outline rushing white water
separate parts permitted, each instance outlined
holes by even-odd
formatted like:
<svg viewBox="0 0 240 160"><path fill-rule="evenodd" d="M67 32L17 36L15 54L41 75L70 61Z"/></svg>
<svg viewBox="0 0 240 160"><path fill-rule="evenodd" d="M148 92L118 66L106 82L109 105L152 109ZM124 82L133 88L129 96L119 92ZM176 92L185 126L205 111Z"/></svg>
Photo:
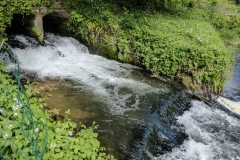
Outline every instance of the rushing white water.
<svg viewBox="0 0 240 160"><path fill-rule="evenodd" d="M131 138L133 128L139 123L144 125L144 119L141 115L147 115L144 111L138 114L137 112L152 105L156 99L164 103L159 103L164 106L164 110L159 110L162 112L173 103L178 107L185 106L182 101L172 102L170 98L176 95L175 91L169 85L165 85L159 81L155 84L133 73L139 71L140 69L131 65L119 63L93 54L89 54L87 47L72 38L62 37L47 33L45 42L47 46L38 46L36 40L22 36L14 37L26 47L25 49L15 48L15 50L20 62L20 68L28 74L32 73L40 79L52 78L53 79L68 79L78 84L75 87L87 92L91 92L94 100L97 99L97 105L102 101L112 116L100 114L100 110L96 111L98 107L92 109L99 114L100 131L100 135L106 139L106 144L113 144L109 147L112 151L115 145L118 151L120 146L126 146ZM192 100L190 111L185 111L182 116L177 117L177 122L183 129L189 137L183 144L175 148L171 151L159 157L154 157L151 153L146 150L147 155L152 159L175 160L215 160L225 159L238 160L240 156L240 120L227 114L227 113L216 108L212 108L201 101ZM143 104L149 99L151 99L151 104ZM172 111L166 112L167 116L172 114ZM163 128L165 134L172 135ZM160 137L167 138L163 133ZM152 120L160 125L156 119ZM190 101L187 98L185 104ZM152 130L150 126L149 135ZM240 98L235 95L235 99ZM90 119L91 122L96 119Z"/></svg>
<svg viewBox="0 0 240 160"><path fill-rule="evenodd" d="M198 101L192 101L192 106L190 110L185 112L181 117L177 117L179 125L182 125L189 137L180 147L174 148L171 152L164 155L154 159L163 159L170 160L168 159L189 160L229 160L240 160L240 126L239 119L230 116L226 113L218 109L214 109L207 106L204 102Z"/></svg>
<svg viewBox="0 0 240 160"><path fill-rule="evenodd" d="M47 34L45 42L47 46L34 46L35 40L20 36L15 36L17 40L24 44L28 48L22 49L16 48L15 50L20 62L20 68L25 71L34 73L39 78L43 79L47 77L52 78L69 79L82 84L81 87L94 93L100 99L106 103L113 114L122 114L126 111L136 109L138 108L140 96L149 93L157 93L161 89L153 87L146 83L142 82L131 77L131 73L133 70L138 68L128 64L122 64L102 57L97 55L89 54L87 47L86 47L73 38L62 37L51 34ZM131 104L131 107L127 107L126 103ZM126 95L124 90L130 90ZM160 91L164 91L163 87Z"/></svg>
<svg viewBox="0 0 240 160"><path fill-rule="evenodd" d="M218 97L217 101L231 111L239 115L240 115L240 102L234 102L226 98L219 96L219 99Z"/></svg>

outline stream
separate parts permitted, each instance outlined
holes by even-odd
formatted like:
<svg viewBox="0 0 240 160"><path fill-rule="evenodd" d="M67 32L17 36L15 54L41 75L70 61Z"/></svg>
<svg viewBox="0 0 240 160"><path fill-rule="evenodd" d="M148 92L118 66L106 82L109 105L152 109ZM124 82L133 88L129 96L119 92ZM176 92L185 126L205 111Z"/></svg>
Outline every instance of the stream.
<svg viewBox="0 0 240 160"><path fill-rule="evenodd" d="M26 36L18 35L11 36L9 42L13 47L19 59L22 78L34 78L44 85L52 85L57 89L52 91L48 103L50 108L56 108L61 109L60 114L69 108L71 113L69 118L79 124L84 124L90 127L94 120L99 127L96 131L102 147L106 147L108 153L113 154L117 159L152 160L181 160L215 160L223 159L240 160L240 117L232 113L219 104L215 99L210 96L206 96L204 101L197 97L192 95L179 84L172 81L164 81L151 77L150 73L138 67L127 64L120 63L97 55L89 52L88 48L76 40L70 37L63 37L50 33L46 33L45 46L39 46L37 41ZM235 101L240 101L240 58L239 54L236 58L235 70L233 76L225 85L225 92L221 95Z"/></svg>

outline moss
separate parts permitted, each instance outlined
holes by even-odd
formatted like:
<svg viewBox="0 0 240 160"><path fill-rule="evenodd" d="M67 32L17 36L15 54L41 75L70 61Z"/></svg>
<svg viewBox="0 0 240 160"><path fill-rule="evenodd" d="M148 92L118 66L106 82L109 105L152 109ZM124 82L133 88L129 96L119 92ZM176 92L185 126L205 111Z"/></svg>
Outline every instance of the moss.
<svg viewBox="0 0 240 160"><path fill-rule="evenodd" d="M136 64L136 61L133 55L127 54L126 53L126 57L124 61L124 62L132 64Z"/></svg>
<svg viewBox="0 0 240 160"><path fill-rule="evenodd" d="M29 28L30 34L31 35L35 38L41 43L44 41L44 30L39 29L33 26L34 27Z"/></svg>
<svg viewBox="0 0 240 160"><path fill-rule="evenodd" d="M117 59L117 50L116 46L115 46L111 44L106 44L108 45L102 45L100 49L102 53L114 59Z"/></svg>
<svg viewBox="0 0 240 160"><path fill-rule="evenodd" d="M205 91L205 89L201 88L201 86L195 83L194 82L192 78L193 77L188 76L190 75L183 74L179 74L178 77L181 81L183 85L187 88L191 90L195 93L201 93Z"/></svg>
<svg viewBox="0 0 240 160"><path fill-rule="evenodd" d="M37 38L38 37L42 35L44 31L33 26L33 27L30 28L30 32L31 30L36 36L37 34Z"/></svg>
<svg viewBox="0 0 240 160"><path fill-rule="evenodd" d="M119 60L125 63L133 64L137 64L137 62L134 56L126 53L122 54L118 54L118 60Z"/></svg>

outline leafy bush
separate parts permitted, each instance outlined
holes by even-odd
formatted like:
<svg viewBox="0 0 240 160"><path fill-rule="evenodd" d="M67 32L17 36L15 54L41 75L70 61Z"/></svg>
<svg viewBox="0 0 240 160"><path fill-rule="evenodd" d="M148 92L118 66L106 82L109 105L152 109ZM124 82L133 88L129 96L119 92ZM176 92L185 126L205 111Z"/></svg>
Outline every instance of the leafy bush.
<svg viewBox="0 0 240 160"><path fill-rule="evenodd" d="M0 129L0 158L7 159L33 159L40 156L35 155L37 154L42 154L42 159L89 159L93 160L114 159L114 157L110 155L106 155L104 152L104 148L100 147L100 143L97 139L97 134L93 131L98 127L94 123L92 127L86 128L86 126L82 125L82 129L76 134L74 131L77 125L66 118L70 111L66 112L65 120L61 121L54 121L50 118L52 114L57 114L57 110L43 111L43 107L47 105L43 98L38 98L34 95L38 93L33 84L28 83L26 86L26 93L29 98L30 108L27 110L28 102L24 99L24 95L19 90L19 88L15 81L5 72L6 69L4 65L0 63ZM29 115L32 119L26 119ZM44 146L47 146L44 154ZM46 125L43 128L42 122ZM37 150L33 150L34 146Z"/></svg>
<svg viewBox="0 0 240 160"><path fill-rule="evenodd" d="M232 54L226 48L224 43L211 25L195 14L191 11L184 10L178 11L159 12L153 10L150 12L132 9L122 8L103 2L99 3L97 7L98 12L95 12L80 2L73 3L71 17L68 25L68 29L87 44L96 48L103 52L111 52L111 57L125 62L134 63L143 66L157 75L166 75L172 77L176 77L184 74L185 75L192 77L192 83L204 86L207 90L217 92L221 91L226 79L226 73L231 67ZM221 23L221 17L216 21L215 26L224 27L229 24ZM109 49L102 49L102 45Z"/></svg>

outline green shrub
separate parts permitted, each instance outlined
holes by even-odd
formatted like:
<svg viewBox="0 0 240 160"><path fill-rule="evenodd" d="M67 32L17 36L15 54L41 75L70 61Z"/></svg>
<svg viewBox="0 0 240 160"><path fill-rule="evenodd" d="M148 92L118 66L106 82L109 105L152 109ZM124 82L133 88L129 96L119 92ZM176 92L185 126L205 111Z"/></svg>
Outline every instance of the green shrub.
<svg viewBox="0 0 240 160"><path fill-rule="evenodd" d="M101 8L97 14L89 8L79 2L74 4L74 8L72 8L71 17L68 26L68 30L81 39L87 44L101 50L101 46L105 46L110 44L116 48L116 54L115 58L125 62L131 57L131 64L133 59L136 64L143 66L157 75L166 75L172 77L176 77L179 75L185 74L192 77L192 83L207 87L208 91L220 92L226 80L226 73L231 68L232 54L226 49L225 45L214 28L201 17L187 10L162 12L150 11L153 13L147 13L141 10L129 10L125 8L122 9L107 3L100 3L97 8ZM219 16L215 18L214 26L221 28L225 28L231 22L237 26L239 21L233 21L225 16Z"/></svg>
<svg viewBox="0 0 240 160"><path fill-rule="evenodd" d="M93 132L98 126L94 124L91 127L87 128L83 125L79 132L75 133L76 123L70 121L67 117L70 111L67 111L63 121L54 121L51 117L52 114L58 114L57 110L43 111L43 107L47 105L45 100L43 98L39 98L34 95L38 93L33 84L28 83L25 87L29 102L25 98L24 94L19 91L19 87L13 79L5 72L6 68L1 62L0 65L0 137L0 159L34 159L39 158L46 159L75 159L79 160L82 159L97 160L114 159L114 157L110 155L106 155L104 152L104 148L100 147L100 143L97 139L97 133Z"/></svg>

